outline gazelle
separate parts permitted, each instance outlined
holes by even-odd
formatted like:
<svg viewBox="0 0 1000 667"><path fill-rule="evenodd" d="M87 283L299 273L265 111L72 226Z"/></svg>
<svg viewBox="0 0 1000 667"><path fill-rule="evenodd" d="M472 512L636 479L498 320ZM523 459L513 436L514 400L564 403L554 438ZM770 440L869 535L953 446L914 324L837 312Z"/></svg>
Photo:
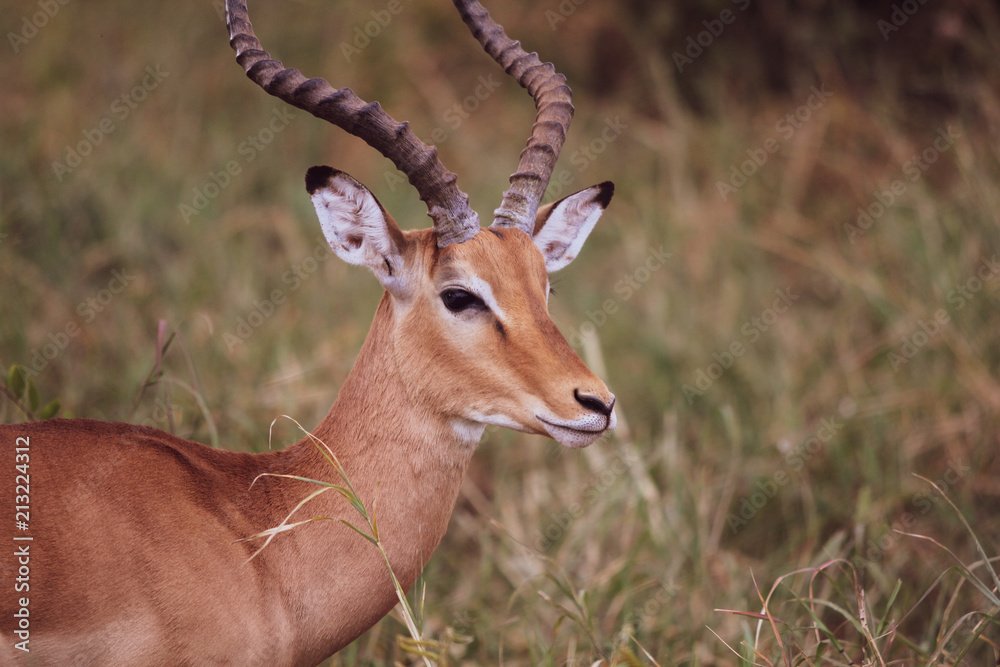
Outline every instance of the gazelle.
<svg viewBox="0 0 1000 667"><path fill-rule="evenodd" d="M548 274L572 262L612 196L612 183L601 183L539 209L573 111L565 79L507 37L476 0L454 0L459 12L485 50L533 96L537 109L536 124L491 227L484 229L451 174L409 128L346 89L335 90L323 79L310 79L272 59L253 34L244 0L226 1L231 43L249 77L270 93L364 139L403 170L428 206L434 228L403 232L368 189L347 174L324 166L308 169L305 181L327 240L339 258L369 268L386 289L356 363L331 410L312 432L334 452L364 503L377 505L379 531L390 563L402 586L408 590L444 534L470 457L488 423L549 436L569 447L586 447L615 426L614 396L575 354L547 315ZM378 550L338 521L314 522L279 535L251 561L258 545L239 540L277 526L311 489L307 484L265 474L338 481L337 474L308 438L280 451L254 455L213 449L152 428L79 419L0 426L0 499L27 504L30 517L0 558L2 665L314 665L358 637L392 609L398 599ZM304 510L311 515L356 519L352 506L331 493L314 499ZM16 480L14 465L23 465L26 479Z"/></svg>

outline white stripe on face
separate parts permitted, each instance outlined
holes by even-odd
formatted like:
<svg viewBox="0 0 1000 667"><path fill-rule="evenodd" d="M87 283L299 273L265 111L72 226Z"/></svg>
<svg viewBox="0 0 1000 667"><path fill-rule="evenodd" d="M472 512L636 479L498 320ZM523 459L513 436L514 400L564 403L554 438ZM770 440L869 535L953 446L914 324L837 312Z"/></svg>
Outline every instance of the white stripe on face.
<svg viewBox="0 0 1000 667"><path fill-rule="evenodd" d="M503 324L506 319L504 312L500 307L494 295L490 284L477 276L468 276L463 279L463 288L471 292L483 300L486 305Z"/></svg>

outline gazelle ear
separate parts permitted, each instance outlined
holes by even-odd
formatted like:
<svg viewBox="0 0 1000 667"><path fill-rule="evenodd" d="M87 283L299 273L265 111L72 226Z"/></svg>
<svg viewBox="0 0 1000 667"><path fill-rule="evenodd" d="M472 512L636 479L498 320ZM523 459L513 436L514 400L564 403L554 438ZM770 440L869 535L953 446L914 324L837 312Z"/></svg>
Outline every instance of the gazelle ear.
<svg viewBox="0 0 1000 667"><path fill-rule="evenodd" d="M597 221L608 205L614 193L614 183L607 181L575 193L541 208L537 211L533 240L543 255L547 271L551 273L568 265L579 253L584 243Z"/></svg>
<svg viewBox="0 0 1000 667"><path fill-rule="evenodd" d="M402 287L403 251L406 241L402 231L372 193L362 184L346 173L324 166L314 166L307 171L305 182L326 239L337 256L351 264L367 266L390 293L397 293Z"/></svg>

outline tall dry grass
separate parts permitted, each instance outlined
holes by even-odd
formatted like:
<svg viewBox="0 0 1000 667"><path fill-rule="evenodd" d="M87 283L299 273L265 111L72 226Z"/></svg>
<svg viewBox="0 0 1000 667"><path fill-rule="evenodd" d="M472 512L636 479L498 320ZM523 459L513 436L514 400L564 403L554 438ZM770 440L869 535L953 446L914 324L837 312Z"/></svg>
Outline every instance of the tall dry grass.
<svg viewBox="0 0 1000 667"><path fill-rule="evenodd" d="M618 194L580 259L558 276L552 310L558 324L617 392L623 425L608 441L581 452L568 452L549 441L491 429L477 454L445 540L424 572L423 634L451 642L453 664L953 664L978 665L997 660L996 591L977 547L997 555L1000 285L992 264L999 245L1000 21L991 2L926 4L883 38L893 5L830 2L566 3L497 4L494 12L512 34L566 71L578 111L560 165L574 189L612 178ZM215 4L68 3L0 67L0 364L30 367L42 402L58 397L66 414L149 423L228 448L263 450L272 417L288 413L307 426L325 414L366 333L380 291L369 275L327 257L301 181L307 166L327 162L366 182L406 227L428 224L416 195L361 142L296 111L263 143L281 104L256 90L234 63ZM252 8L261 39L285 62L345 85L410 121L424 139L442 129L441 155L484 215L497 203L533 117L526 95L507 80L465 115L455 110L495 70L446 3L409 0L369 45L348 59L342 48L384 3L260 3ZM396 643L404 625L388 618L333 662L368 665L413 661ZM674 57L725 11L734 18L681 72ZM53 168L106 119L114 125L70 173ZM158 322L178 334L158 366ZM985 583L979 590L942 547L904 532L932 539L946 547ZM213 197L204 193L232 161L240 168ZM8 31L38 7L24 2L8 11ZM936 482L974 529L969 533L941 495L915 474ZM148 67L159 68L162 79L137 102ZM6 399L0 409L6 421L24 418ZM731 176L756 156L744 184ZM275 432L287 442L298 437L286 424ZM163 377L142 392L154 367Z"/></svg>

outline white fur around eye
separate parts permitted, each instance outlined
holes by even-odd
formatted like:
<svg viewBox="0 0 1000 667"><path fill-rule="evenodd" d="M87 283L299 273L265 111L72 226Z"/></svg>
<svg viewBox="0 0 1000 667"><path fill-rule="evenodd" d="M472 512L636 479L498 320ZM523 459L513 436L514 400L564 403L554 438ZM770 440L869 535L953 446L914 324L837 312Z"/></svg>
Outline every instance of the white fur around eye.
<svg viewBox="0 0 1000 667"><path fill-rule="evenodd" d="M492 288L488 282L476 276L471 276L464 281L467 285L468 290L483 300L486 305L501 322L506 322L506 317L503 311L500 307L493 293Z"/></svg>

